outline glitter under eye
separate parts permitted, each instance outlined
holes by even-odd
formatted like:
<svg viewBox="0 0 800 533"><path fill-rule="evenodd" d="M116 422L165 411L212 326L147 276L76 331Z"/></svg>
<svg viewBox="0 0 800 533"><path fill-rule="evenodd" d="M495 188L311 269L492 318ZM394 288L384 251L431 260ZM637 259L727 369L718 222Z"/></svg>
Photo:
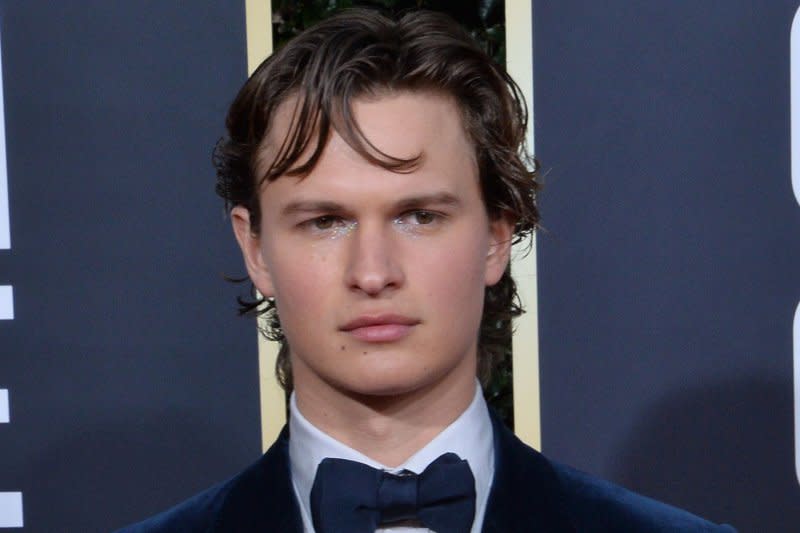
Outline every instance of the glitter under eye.
<svg viewBox="0 0 800 533"><path fill-rule="evenodd" d="M342 223L335 227L331 226L325 230L329 232L329 239L335 239L343 237L353 232L357 225L356 221L342 221Z"/></svg>

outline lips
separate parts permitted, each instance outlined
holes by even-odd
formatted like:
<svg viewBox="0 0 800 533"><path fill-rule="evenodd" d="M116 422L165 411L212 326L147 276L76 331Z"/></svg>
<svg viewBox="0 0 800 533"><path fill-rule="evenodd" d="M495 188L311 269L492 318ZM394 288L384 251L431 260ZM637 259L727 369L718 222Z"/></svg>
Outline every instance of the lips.
<svg viewBox="0 0 800 533"><path fill-rule="evenodd" d="M391 342L399 340L407 336L415 325L419 324L419 320L414 319L402 315L390 314L379 315L361 316L347 323L339 329L345 332L359 340L366 342Z"/></svg>

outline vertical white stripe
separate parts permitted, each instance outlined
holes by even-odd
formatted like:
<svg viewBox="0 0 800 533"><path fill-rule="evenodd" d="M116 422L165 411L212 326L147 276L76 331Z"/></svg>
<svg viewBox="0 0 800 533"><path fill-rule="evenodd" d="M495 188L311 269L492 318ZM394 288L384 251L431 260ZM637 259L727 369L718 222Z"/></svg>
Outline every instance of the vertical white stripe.
<svg viewBox="0 0 800 533"><path fill-rule="evenodd" d="M0 44L0 249L8 249L11 247L10 238L10 226L7 175L5 126L2 69L2 48Z"/></svg>
<svg viewBox="0 0 800 533"><path fill-rule="evenodd" d="M793 335L793 364L794 386L794 431L795 453L795 472L799 484L800 482L800 305L799 303L794 314Z"/></svg>
<svg viewBox="0 0 800 533"><path fill-rule="evenodd" d="M10 421L9 399L8 390L6 389L0 389L0 423L9 423Z"/></svg>
<svg viewBox="0 0 800 533"><path fill-rule="evenodd" d="M800 28L800 8L797 9L793 20L790 33L790 74L791 158L791 174L792 186L796 200L800 203ZM800 303L794 313L793 332L793 371L794 393L794 431L795 453L795 475L800 484Z"/></svg>
<svg viewBox="0 0 800 533"><path fill-rule="evenodd" d="M12 286L4 285L0 285L0 320L11 320L14 318L13 295L13 290Z"/></svg>
<svg viewBox="0 0 800 533"><path fill-rule="evenodd" d="M800 32L798 28L800 17L800 8L798 8L792 23L790 35L790 104L791 126L791 179L793 191L796 199L800 204Z"/></svg>
<svg viewBox="0 0 800 533"><path fill-rule="evenodd" d="M18 528L23 527L23 517L22 492L0 492L0 528Z"/></svg>

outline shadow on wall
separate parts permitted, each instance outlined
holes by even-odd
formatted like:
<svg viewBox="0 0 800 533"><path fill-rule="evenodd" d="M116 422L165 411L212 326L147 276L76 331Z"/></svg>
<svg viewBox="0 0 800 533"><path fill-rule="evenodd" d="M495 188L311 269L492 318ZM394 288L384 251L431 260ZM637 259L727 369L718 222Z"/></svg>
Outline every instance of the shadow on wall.
<svg viewBox="0 0 800 533"><path fill-rule="evenodd" d="M614 480L636 491L687 509L715 521L730 523L743 532L800 532L800 486L795 476L793 440L792 387L790 380L759 376L677 391L649 409L621 446L616 462L609 466ZM686 440L686 435L702 436Z"/></svg>

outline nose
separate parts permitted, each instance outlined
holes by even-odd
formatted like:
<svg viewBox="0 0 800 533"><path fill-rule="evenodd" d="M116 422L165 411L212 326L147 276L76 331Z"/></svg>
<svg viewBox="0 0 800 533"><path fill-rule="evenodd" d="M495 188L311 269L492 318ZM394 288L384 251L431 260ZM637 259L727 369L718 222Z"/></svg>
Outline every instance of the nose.
<svg viewBox="0 0 800 533"><path fill-rule="evenodd" d="M399 255L399 251L393 242L391 232L379 224L370 225L361 223L351 236L346 277L346 283L350 289L362 292L370 296L377 296L400 287L404 281L404 275Z"/></svg>

